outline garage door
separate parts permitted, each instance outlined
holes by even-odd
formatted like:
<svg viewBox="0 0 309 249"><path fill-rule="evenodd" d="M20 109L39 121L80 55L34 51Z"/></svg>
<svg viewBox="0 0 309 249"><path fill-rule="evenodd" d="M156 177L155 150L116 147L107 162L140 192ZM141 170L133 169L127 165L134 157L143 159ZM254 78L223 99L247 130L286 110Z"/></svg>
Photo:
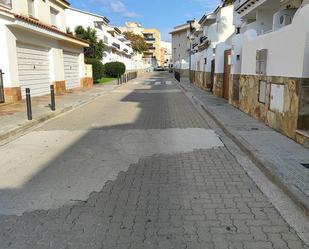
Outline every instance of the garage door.
<svg viewBox="0 0 309 249"><path fill-rule="evenodd" d="M51 84L49 68L49 58L48 49L33 46L18 44L17 47L18 69L20 85L22 93L22 97L25 98L25 88L31 88L31 96L37 96L47 94L49 94L50 84Z"/></svg>
<svg viewBox="0 0 309 249"><path fill-rule="evenodd" d="M68 89L76 88L80 87L79 68L79 61L78 54L76 54L68 52L64 52L64 71L65 75L66 87Z"/></svg>

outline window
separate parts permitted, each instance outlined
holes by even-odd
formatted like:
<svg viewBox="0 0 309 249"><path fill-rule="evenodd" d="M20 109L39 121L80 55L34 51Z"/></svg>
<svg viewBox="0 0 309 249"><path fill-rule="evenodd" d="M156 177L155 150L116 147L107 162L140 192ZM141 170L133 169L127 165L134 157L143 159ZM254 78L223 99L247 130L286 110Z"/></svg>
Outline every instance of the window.
<svg viewBox="0 0 309 249"><path fill-rule="evenodd" d="M58 25L58 17L59 11L56 10L52 8L50 8L51 22L52 26L53 26L57 27Z"/></svg>
<svg viewBox="0 0 309 249"><path fill-rule="evenodd" d="M28 15L31 17L36 17L35 8L35 0L27 0L28 8Z"/></svg>
<svg viewBox="0 0 309 249"><path fill-rule="evenodd" d="M11 8L11 0L0 0L0 6L2 6L6 7Z"/></svg>
<svg viewBox="0 0 309 249"><path fill-rule="evenodd" d="M257 50L256 53L256 74L262 75L266 75L267 63L267 49L263 49L261 50Z"/></svg>
<svg viewBox="0 0 309 249"><path fill-rule="evenodd" d="M265 104L266 100L266 82L264 81L259 81L258 97L258 101L261 103Z"/></svg>
<svg viewBox="0 0 309 249"><path fill-rule="evenodd" d="M104 36L104 40L103 40L105 44L108 44L108 38L105 34Z"/></svg>

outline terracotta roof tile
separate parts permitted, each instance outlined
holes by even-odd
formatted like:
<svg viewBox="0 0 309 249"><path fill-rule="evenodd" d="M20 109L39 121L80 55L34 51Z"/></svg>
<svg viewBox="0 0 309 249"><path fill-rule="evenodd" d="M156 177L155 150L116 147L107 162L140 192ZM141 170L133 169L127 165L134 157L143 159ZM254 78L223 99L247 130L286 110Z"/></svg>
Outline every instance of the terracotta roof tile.
<svg viewBox="0 0 309 249"><path fill-rule="evenodd" d="M3 9L0 8L0 12L2 12L13 15L15 18L21 20L39 27L56 33L63 35L72 39L74 39L84 43L89 44L89 42L88 41L77 38L74 36L66 33L58 29L57 28L30 17L14 13L10 11Z"/></svg>

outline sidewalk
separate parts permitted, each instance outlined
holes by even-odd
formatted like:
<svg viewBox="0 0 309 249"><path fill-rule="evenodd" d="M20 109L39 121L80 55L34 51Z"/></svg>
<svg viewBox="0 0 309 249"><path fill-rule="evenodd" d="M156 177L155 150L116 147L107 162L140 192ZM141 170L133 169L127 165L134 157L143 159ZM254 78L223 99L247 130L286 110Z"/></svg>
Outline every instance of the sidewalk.
<svg viewBox="0 0 309 249"><path fill-rule="evenodd" d="M48 95L37 97L32 97L32 106L33 120L29 121L27 119L26 105L25 101L9 104L4 104L0 105L0 141L8 138L26 130L37 124L38 124L46 120L73 109L81 105L85 104L98 97L118 87L117 83L118 82L115 81L105 84L94 85L94 87L90 89L80 89L71 91L63 95L56 96L56 111L51 111L49 106L50 102L50 96Z"/></svg>
<svg viewBox="0 0 309 249"><path fill-rule="evenodd" d="M182 79L180 84L185 91L187 95L195 100L216 122L234 141L240 147L249 154L252 159L266 175L288 194L308 215L309 207L309 169L305 168L302 164L309 163L309 150L290 139L261 123L229 104L225 99L216 97L211 94L200 89L189 83L188 79Z"/></svg>

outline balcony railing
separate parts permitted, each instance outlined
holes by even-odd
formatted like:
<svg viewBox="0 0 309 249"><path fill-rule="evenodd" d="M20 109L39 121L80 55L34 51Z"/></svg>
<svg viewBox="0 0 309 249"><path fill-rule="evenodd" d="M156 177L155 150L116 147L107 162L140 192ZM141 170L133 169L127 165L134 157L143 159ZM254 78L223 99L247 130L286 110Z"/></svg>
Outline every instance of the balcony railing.
<svg viewBox="0 0 309 249"><path fill-rule="evenodd" d="M119 49L120 49L120 45L116 43L112 43L113 46Z"/></svg>
<svg viewBox="0 0 309 249"><path fill-rule="evenodd" d="M148 41L155 41L156 39L152 37L145 37L145 40Z"/></svg>
<svg viewBox="0 0 309 249"><path fill-rule="evenodd" d="M235 10L236 10L243 5L244 5L251 0L237 0L234 2L234 6Z"/></svg>
<svg viewBox="0 0 309 249"><path fill-rule="evenodd" d="M12 6L12 0L0 0L0 6L5 6L3 7L11 8Z"/></svg>

